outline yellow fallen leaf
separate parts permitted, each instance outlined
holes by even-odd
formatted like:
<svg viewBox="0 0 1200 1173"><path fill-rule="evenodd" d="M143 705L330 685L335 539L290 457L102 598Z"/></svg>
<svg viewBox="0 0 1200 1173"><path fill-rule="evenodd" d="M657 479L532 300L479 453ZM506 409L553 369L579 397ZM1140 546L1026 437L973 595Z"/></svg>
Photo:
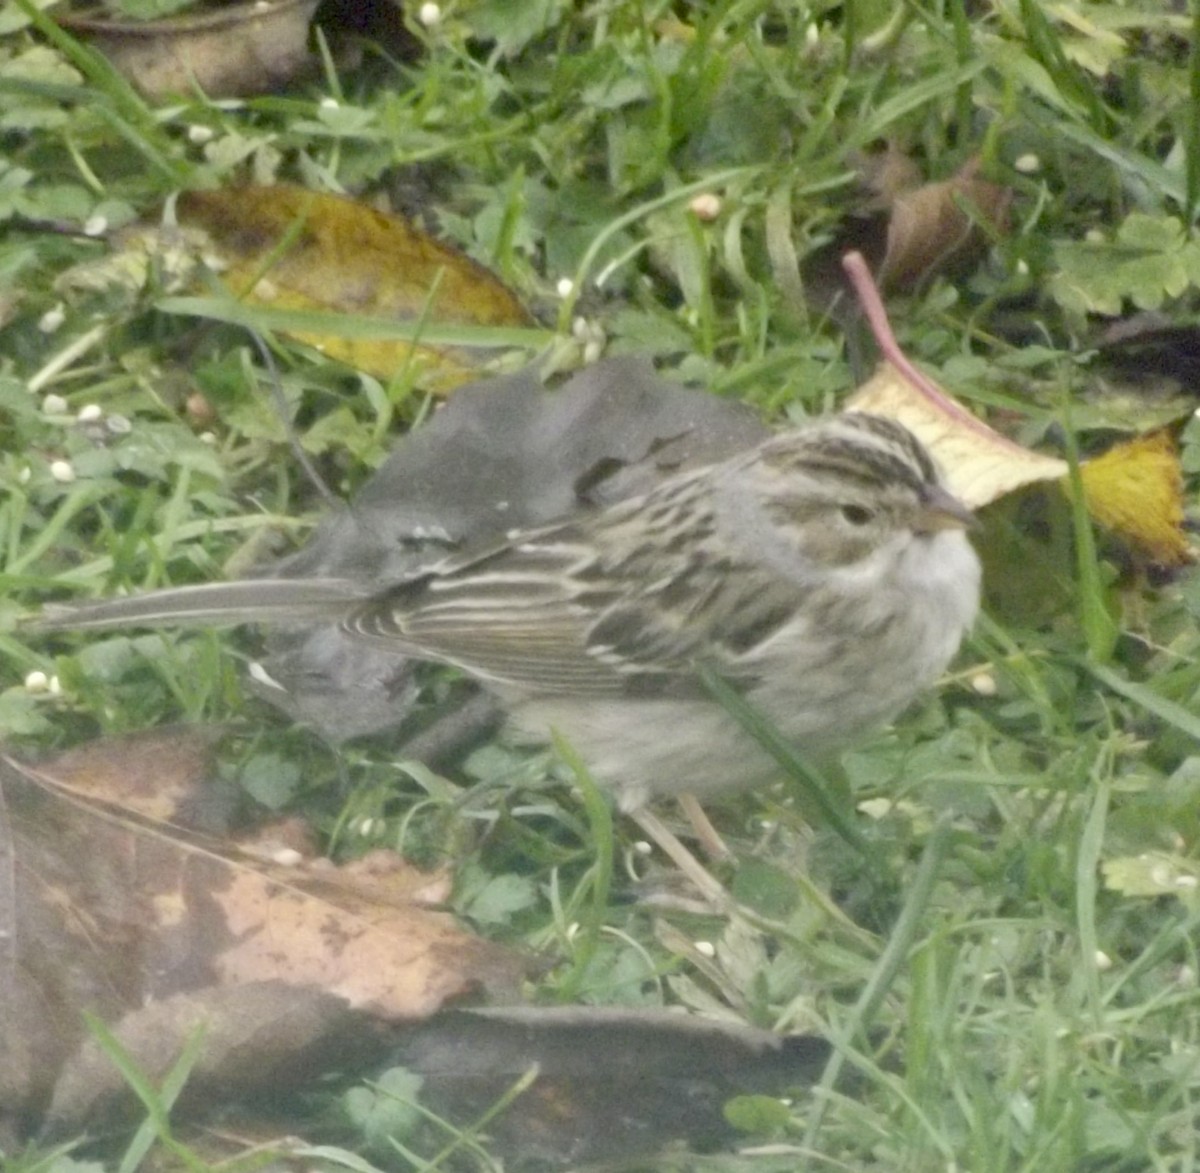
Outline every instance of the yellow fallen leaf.
<svg viewBox="0 0 1200 1173"><path fill-rule="evenodd" d="M1121 443L1082 465L1080 471L1087 507L1092 517L1154 563L1169 567L1184 566L1195 559L1183 528L1182 476L1175 442L1170 432L1162 430Z"/></svg>
<svg viewBox="0 0 1200 1173"><path fill-rule="evenodd" d="M978 509L1028 484L1062 479L1069 469L1065 461L1024 448L978 420L923 374L921 387L888 360L847 401L846 408L892 417L905 425L928 447L940 466L949 489L970 508Z"/></svg>
<svg viewBox="0 0 1200 1173"><path fill-rule="evenodd" d="M280 185L184 193L177 202L177 216L184 228L203 230L208 239L207 255L216 262L230 291L249 303L278 309L334 311L410 322L498 327L533 325L532 317L514 294L495 275L460 251L425 235L403 217L385 214L348 198ZM479 375L478 368L493 352L480 348L318 335L296 331L293 336L350 365L387 380L413 360L423 368L422 385L442 392Z"/></svg>
<svg viewBox="0 0 1200 1173"><path fill-rule="evenodd" d="M1055 481L1069 494L1066 461L1021 447L974 417L945 394L944 403L932 398L887 361L847 402L847 408L888 416L905 424L933 453L952 492L975 510L1029 484ZM1150 562L1166 567L1184 566L1195 559L1183 526L1182 478L1175 443L1169 431L1162 430L1118 444L1080 467L1087 509L1092 518Z"/></svg>
<svg viewBox="0 0 1200 1173"><path fill-rule="evenodd" d="M883 357L874 375L848 399L845 408L894 418L909 428L928 448L940 466L948 488L971 509L976 510L1025 485L1065 477L1069 465L1057 458L1044 456L1015 443L974 416L906 357L895 337L878 290L862 255L852 251L843 258L843 267L851 283Z"/></svg>
<svg viewBox="0 0 1200 1173"><path fill-rule="evenodd" d="M875 374L850 397L845 407L896 418L922 440L940 464L948 486L969 508L978 509L1028 484L1056 480L1069 495L1067 462L1026 449L985 425L907 359L899 347L862 256L850 253L843 262L884 357ZM1183 529L1182 478L1175 441L1168 430L1160 430L1114 446L1110 451L1080 466L1087 509L1092 517L1150 561L1168 567L1179 567L1195 560Z"/></svg>

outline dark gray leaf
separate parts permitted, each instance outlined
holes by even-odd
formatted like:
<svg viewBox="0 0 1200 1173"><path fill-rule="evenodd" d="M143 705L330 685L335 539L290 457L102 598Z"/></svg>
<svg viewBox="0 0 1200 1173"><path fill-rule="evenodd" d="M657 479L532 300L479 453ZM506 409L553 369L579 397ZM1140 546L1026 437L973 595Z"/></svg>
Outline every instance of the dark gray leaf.
<svg viewBox="0 0 1200 1173"><path fill-rule="evenodd" d="M698 1149L712 1149L730 1141L734 1134L721 1112L727 1099L744 1094L780 1095L812 1085L831 1053L826 1041L810 1035L780 1036L767 1031L655 1010L602 1007L518 1007L444 1012L404 1033L391 1061L422 1077L421 1105L462 1126L475 1122L536 1065L537 1081L488 1126L493 1152L522 1169L532 1163L556 1166L644 1158L681 1139Z"/></svg>

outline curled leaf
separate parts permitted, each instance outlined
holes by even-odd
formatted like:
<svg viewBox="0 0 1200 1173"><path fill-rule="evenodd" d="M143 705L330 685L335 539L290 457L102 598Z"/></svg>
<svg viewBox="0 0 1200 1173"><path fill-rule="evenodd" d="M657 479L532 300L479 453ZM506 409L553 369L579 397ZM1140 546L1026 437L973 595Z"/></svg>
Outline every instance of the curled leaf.
<svg viewBox="0 0 1200 1173"><path fill-rule="evenodd" d="M976 510L1026 485L1059 479L1068 473L1067 463L1056 457L1047 456L1017 444L967 412L938 387L946 403L935 398L886 361L847 401L846 408L888 416L906 425L933 453L952 492L971 508Z"/></svg>
<svg viewBox="0 0 1200 1173"><path fill-rule="evenodd" d="M899 348L861 257L847 256L846 266L885 358L872 377L845 404L849 408L897 418L925 443L941 466L951 491L974 510L1029 484L1058 481L1068 493L1066 461L1021 447L970 414L946 392L910 362ZM1176 445L1171 432L1164 429L1117 445L1081 466L1081 474L1087 507L1092 517L1149 561L1167 567L1179 567L1195 560L1183 529L1182 477Z"/></svg>
<svg viewBox="0 0 1200 1173"><path fill-rule="evenodd" d="M886 251L879 273L880 284L890 288L909 289L935 273L976 262L988 245L990 236L1007 231L1011 190L976 177L977 161L973 159L953 177L900 193L893 199L888 227Z"/></svg>
<svg viewBox="0 0 1200 1173"><path fill-rule="evenodd" d="M972 509L977 509L1027 484L1062 478L1069 472L1066 462L1023 448L975 417L905 357L890 327L879 293L861 256L852 252L844 258L844 265L884 357L874 376L859 388L844 405L849 409L875 413L901 421L928 447L938 461L951 491Z"/></svg>
<svg viewBox="0 0 1200 1173"><path fill-rule="evenodd" d="M310 23L320 0L255 0L154 22L64 15L58 22L94 46L145 95L152 98L203 91L209 98L245 96L277 89L311 64L313 58L308 45Z"/></svg>
<svg viewBox="0 0 1200 1173"><path fill-rule="evenodd" d="M982 258L991 240L1008 232L1012 191L978 177L978 160L969 160L956 174L944 180L922 184L919 166L900 149L890 143L887 149L858 159L860 187L868 199L844 219L831 242L811 252L802 263L804 293L811 304L837 316L847 284L840 260L850 252L865 256L882 289L908 292L940 274L966 272Z"/></svg>

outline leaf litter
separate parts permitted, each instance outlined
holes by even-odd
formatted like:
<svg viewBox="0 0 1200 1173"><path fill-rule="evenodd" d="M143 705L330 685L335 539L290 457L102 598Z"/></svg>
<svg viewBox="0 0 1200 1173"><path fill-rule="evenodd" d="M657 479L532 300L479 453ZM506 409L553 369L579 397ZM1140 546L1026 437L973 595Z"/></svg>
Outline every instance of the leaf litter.
<svg viewBox="0 0 1200 1173"><path fill-rule="evenodd" d="M165 729L91 744L34 767L6 755L0 759L0 786L11 821L14 888L10 933L15 981L0 988L0 1050L5 1056L5 1111L19 1117L50 1100L53 1126L75 1129L122 1097L124 1084L86 1039L82 1011L97 1013L150 1075L162 1075L197 1024L235 1045L247 1015L281 1024L272 1036L274 1061L263 1065L261 1078L310 1070L306 1056L342 1050L338 1037L373 1038L381 1025L427 1018L447 1002L475 993L511 1001L526 963L502 947L469 934L435 904L448 894L447 877L419 872L392 853L380 851L341 867L286 846L263 860L262 835L244 852L231 836L195 831L186 822L210 785L211 729ZM202 1089L233 1078L212 1053L196 1077ZM294 1036L281 1026L296 1019Z"/></svg>
<svg viewBox="0 0 1200 1173"><path fill-rule="evenodd" d="M281 331L335 359L386 381L404 375L417 384L445 393L478 374L481 367L504 351L493 344L422 342L419 331L441 327L532 328L535 321L513 290L460 250L425 233L403 215L379 211L351 198L280 184L184 192L165 210L162 223L141 222L113 233L111 255L76 266L60 276L56 285L63 294L120 285L137 293L147 288L152 274L170 293L203 289L207 280L217 279L237 306L282 314ZM413 326L417 340L373 336L353 327L362 318ZM305 323L312 310L323 316L321 329Z"/></svg>

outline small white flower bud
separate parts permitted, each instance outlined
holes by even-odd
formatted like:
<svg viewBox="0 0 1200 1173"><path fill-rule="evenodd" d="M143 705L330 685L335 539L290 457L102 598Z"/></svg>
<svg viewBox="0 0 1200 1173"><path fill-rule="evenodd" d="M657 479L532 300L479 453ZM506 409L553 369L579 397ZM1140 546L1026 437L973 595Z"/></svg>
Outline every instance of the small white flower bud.
<svg viewBox="0 0 1200 1173"><path fill-rule="evenodd" d="M99 405L93 403L81 407L77 414L77 420L82 423L92 422L100 420L103 414L102 409Z"/></svg>
<svg viewBox="0 0 1200 1173"><path fill-rule="evenodd" d="M970 684L973 691L983 697L993 697L997 694L998 688L995 678L989 671L981 671L976 673L971 677Z"/></svg>
<svg viewBox="0 0 1200 1173"><path fill-rule="evenodd" d="M1015 170L1023 174L1032 174L1041 169L1041 159L1034 153L1030 152L1021 155L1015 160L1013 165Z"/></svg>
<svg viewBox="0 0 1200 1173"><path fill-rule="evenodd" d="M571 296L574 291L575 287L574 281L568 277L561 277L556 284L556 292L558 297L564 300Z"/></svg>
<svg viewBox="0 0 1200 1173"><path fill-rule="evenodd" d="M721 198L714 193L706 193L695 195L689 202L688 206L693 215L702 222L711 222L717 219L722 210L723 204Z"/></svg>
<svg viewBox="0 0 1200 1173"><path fill-rule="evenodd" d="M52 393L45 396L42 401L42 408L44 413L48 415L62 415L66 414L68 407L67 401L63 397Z"/></svg>
<svg viewBox="0 0 1200 1173"><path fill-rule="evenodd" d="M95 214L87 219L83 226L83 231L84 235L93 238L102 236L108 229L108 218L100 214Z"/></svg>
<svg viewBox="0 0 1200 1173"><path fill-rule="evenodd" d="M705 940L697 940L694 944L697 953L706 958L713 958L716 954L716 949L712 942Z"/></svg>
<svg viewBox="0 0 1200 1173"><path fill-rule="evenodd" d="M442 12L440 6L432 0L426 0L420 7L418 11L418 21L426 28L431 28L441 22Z"/></svg>
<svg viewBox="0 0 1200 1173"><path fill-rule="evenodd" d="M24 680L24 686L27 692L37 694L43 693L49 690L49 678L46 673L39 670L35 670L28 673Z"/></svg>
<svg viewBox="0 0 1200 1173"><path fill-rule="evenodd" d="M39 320L37 329L46 334L55 333L63 324L65 320L65 311L61 304L45 312Z"/></svg>
<svg viewBox="0 0 1200 1173"><path fill-rule="evenodd" d="M68 460L61 459L50 462L49 471L54 480L64 484L73 482L76 478L76 473L74 467Z"/></svg>

